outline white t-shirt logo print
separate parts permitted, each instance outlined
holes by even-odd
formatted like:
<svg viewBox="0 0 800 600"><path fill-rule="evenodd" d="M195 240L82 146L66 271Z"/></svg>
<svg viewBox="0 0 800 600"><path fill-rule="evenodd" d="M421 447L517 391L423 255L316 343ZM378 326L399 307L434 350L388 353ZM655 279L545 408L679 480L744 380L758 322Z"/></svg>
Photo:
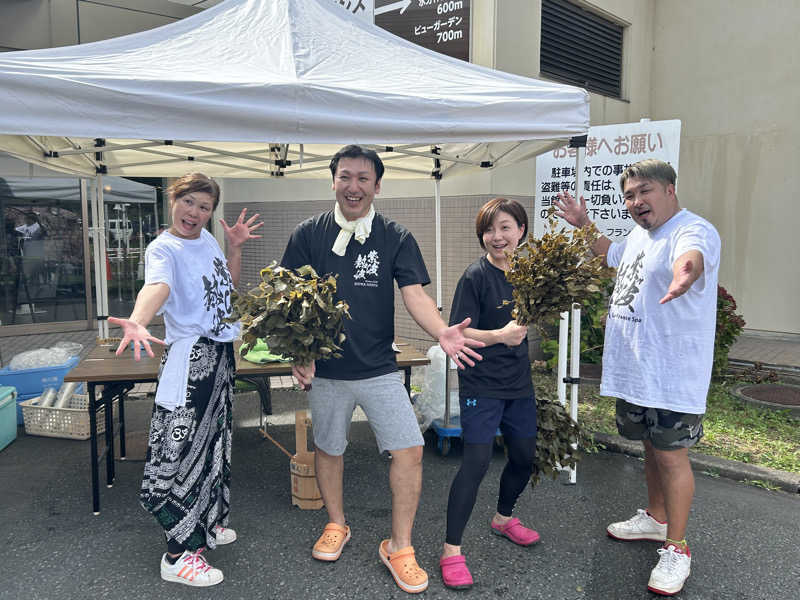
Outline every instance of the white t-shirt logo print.
<svg viewBox="0 0 800 600"><path fill-rule="evenodd" d="M354 280L365 279L367 275L377 277L378 269L380 263L377 251L372 249L366 256L359 254L355 262Z"/></svg>

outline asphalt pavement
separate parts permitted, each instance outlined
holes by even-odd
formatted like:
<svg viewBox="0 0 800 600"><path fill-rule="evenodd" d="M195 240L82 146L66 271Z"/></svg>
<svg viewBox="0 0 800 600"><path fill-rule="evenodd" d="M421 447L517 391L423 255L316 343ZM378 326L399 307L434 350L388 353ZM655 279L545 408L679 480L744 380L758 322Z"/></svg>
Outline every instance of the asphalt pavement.
<svg viewBox="0 0 800 600"><path fill-rule="evenodd" d="M236 400L231 526L238 531L239 541L209 553L210 562L224 571L226 581L212 588L196 589L161 581L158 569L164 546L158 525L136 502L143 464L140 460L117 461L117 478L111 489L101 485L101 514L95 517L91 511L87 442L21 435L0 454L0 521L5 540L0 553L3 574L0 599L138 598L291 599L318 600L410 597L398 589L378 557L378 543L389 534L388 458L378 454L367 423L354 422L345 461L345 504L353 536L336 564L313 561L310 548L326 523L326 511L303 511L291 505L288 458L258 433L258 404L253 394ZM423 492L413 537L418 560L430 575L430 588L418 598L579 599L599 600L657 598L645 589L650 571L657 561L657 542L617 542L604 535L607 522L627 518L646 503L642 460L609 451L589 455L578 465L577 485L566 485L566 476L525 491L514 514L541 533L542 542L525 549L490 533L488 523L494 511L499 478L504 462L502 450L496 451L464 537L464 553L477 584L467 592L445 589L438 569L449 485L461 459L458 443L447 457L439 455L431 438L425 449ZM767 600L797 598L800 585L800 495L766 490L697 472L696 494L687 535L693 555L692 573L679 599ZM271 434L291 451L295 445L291 411L303 403L300 393L289 393L282 399L276 396ZM146 428L152 400L143 398L126 403L129 432L142 433Z"/></svg>

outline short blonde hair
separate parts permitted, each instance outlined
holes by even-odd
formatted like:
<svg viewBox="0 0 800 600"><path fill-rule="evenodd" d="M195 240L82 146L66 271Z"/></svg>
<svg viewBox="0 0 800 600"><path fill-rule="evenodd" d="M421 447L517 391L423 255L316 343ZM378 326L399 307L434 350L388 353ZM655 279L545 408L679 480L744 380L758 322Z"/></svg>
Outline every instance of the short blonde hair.
<svg viewBox="0 0 800 600"><path fill-rule="evenodd" d="M625 185L628 179L632 178L654 180L662 183L665 187L670 184L674 186L677 178L676 173L670 164L657 159L646 159L631 165L624 171L620 177L620 190L624 193Z"/></svg>

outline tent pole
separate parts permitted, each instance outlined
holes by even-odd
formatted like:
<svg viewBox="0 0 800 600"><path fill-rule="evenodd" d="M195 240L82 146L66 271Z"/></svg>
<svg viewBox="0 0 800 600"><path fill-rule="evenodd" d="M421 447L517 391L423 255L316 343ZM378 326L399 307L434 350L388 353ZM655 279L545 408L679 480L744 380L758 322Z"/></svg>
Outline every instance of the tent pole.
<svg viewBox="0 0 800 600"><path fill-rule="evenodd" d="M435 235L436 257L436 300L437 306L440 312L442 311L442 290L441 279L442 275L441 252L441 208L440 179L434 179L435 193Z"/></svg>
<svg viewBox="0 0 800 600"><path fill-rule="evenodd" d="M98 283L101 289L101 295L99 299L98 312L102 318L100 322L101 338L109 338L109 331L107 318L108 316L108 266L106 248L106 233L105 220L104 197L102 174L98 173L96 179L96 190L98 215L97 228L97 240L99 243L101 277Z"/></svg>
<svg viewBox="0 0 800 600"><path fill-rule="evenodd" d="M104 272L101 268L100 247L102 243L101 236L101 227L98 225L99 221L99 214L97 204L98 195L97 190L97 183L95 178L90 197L91 201L92 225L90 230L92 234L93 259L95 278L95 312L97 317L98 337L103 339L103 321L99 318L102 314L102 288L101 281L104 276Z"/></svg>

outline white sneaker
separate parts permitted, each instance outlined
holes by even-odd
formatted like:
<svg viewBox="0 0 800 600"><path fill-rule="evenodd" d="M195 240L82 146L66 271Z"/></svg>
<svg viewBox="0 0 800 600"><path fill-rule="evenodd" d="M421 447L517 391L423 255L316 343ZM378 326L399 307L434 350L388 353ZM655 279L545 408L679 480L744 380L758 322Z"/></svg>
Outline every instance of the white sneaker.
<svg viewBox="0 0 800 600"><path fill-rule="evenodd" d="M218 569L212 567L201 554L202 549L194 552L185 551L173 565L166 560L167 554L163 555L160 567L160 572L162 580L198 587L206 587L218 584L224 580L223 573Z"/></svg>
<svg viewBox="0 0 800 600"><path fill-rule="evenodd" d="M675 595L683 588L684 584L690 573L691 557L681 552L677 552L675 546L670 544L667 548L657 549L660 556L657 566L651 571L648 588L652 592L663 595Z"/></svg>
<svg viewBox="0 0 800 600"><path fill-rule="evenodd" d="M237 540L237 536L236 531L230 528L226 528L219 525L215 525L214 529L216 540L217 545L224 545L229 544Z"/></svg>
<svg viewBox="0 0 800 600"><path fill-rule="evenodd" d="M637 509L637 514L628 520L610 524L607 528L607 534L611 537L620 540L648 540L666 542L667 524L660 523L647 513L647 511L642 509Z"/></svg>

